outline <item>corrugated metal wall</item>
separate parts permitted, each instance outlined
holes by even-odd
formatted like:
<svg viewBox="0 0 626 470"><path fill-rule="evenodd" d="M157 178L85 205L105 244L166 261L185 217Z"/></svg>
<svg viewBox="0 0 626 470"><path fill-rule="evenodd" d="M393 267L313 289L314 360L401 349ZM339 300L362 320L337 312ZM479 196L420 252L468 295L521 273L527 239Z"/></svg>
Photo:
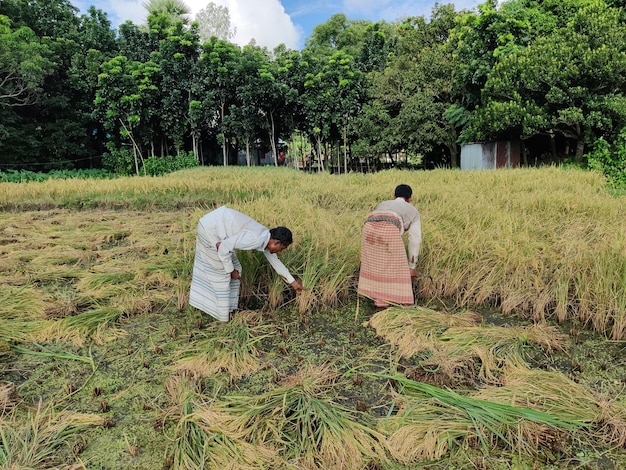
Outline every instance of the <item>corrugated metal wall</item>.
<svg viewBox="0 0 626 470"><path fill-rule="evenodd" d="M492 169L507 167L520 167L520 141L494 141L483 143L474 143L463 145L461 149L461 170Z"/></svg>

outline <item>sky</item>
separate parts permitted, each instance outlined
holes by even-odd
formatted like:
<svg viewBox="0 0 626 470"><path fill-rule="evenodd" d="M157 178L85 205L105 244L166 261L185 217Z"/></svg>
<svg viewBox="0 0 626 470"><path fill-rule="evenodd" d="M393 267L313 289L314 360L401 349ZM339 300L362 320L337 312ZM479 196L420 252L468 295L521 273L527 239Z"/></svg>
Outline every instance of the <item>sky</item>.
<svg viewBox="0 0 626 470"><path fill-rule="evenodd" d="M429 17L436 0L212 0L214 4L228 7L231 19L231 26L236 27L236 35L231 41L241 46L247 44L254 38L257 45L272 49L281 43L292 49L301 50L316 25L324 23L334 14L343 13L350 20L364 20L393 22L409 16L422 16ZM92 5L106 13L114 29L127 20L137 24L145 23L146 19L145 0L69 0L84 14ZM457 11L464 9L473 9L485 0L442 0L440 4L453 3ZM209 4L211 0L183 0L194 15Z"/></svg>

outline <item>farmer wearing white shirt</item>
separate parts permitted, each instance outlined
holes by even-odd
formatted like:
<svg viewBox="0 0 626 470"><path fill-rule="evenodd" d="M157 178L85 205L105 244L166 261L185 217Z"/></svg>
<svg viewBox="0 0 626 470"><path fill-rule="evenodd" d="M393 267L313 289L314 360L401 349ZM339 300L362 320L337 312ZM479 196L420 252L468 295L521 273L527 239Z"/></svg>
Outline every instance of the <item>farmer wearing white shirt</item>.
<svg viewBox="0 0 626 470"><path fill-rule="evenodd" d="M241 265L234 250L255 250L262 251L274 270L299 293L303 288L279 259L277 254L292 244L292 232L284 227L269 229L242 213L222 205L201 218L198 224L195 256L189 303L197 308L221 321L229 321L230 313L237 308L239 299Z"/></svg>

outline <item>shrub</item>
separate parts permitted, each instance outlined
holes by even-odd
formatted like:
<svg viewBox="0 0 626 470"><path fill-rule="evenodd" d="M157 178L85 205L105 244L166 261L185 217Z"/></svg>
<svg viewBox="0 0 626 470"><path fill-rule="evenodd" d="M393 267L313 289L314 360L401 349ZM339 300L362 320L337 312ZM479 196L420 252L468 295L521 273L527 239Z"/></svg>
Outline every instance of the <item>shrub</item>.
<svg viewBox="0 0 626 470"><path fill-rule="evenodd" d="M616 187L626 187L626 127L620 133L614 145L609 144L603 137L595 141L593 151L587 156L589 168L602 172L609 180L612 185Z"/></svg>
<svg viewBox="0 0 626 470"><path fill-rule="evenodd" d="M191 168L198 165L197 159L192 152L182 152L177 156L155 157L151 157L144 160L143 171L147 175L156 176L187 168Z"/></svg>

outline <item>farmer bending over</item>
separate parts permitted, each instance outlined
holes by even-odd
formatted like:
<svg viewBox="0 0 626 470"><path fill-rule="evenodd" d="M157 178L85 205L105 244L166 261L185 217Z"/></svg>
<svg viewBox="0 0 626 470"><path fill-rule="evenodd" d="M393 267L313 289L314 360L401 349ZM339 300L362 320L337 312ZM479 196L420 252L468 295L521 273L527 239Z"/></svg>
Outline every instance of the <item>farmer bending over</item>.
<svg viewBox="0 0 626 470"><path fill-rule="evenodd" d="M380 202L368 216L363 227L361 250L361 262L358 286L358 293L373 299L375 307L386 308L390 303L412 305L414 300L411 278L416 276L416 265L422 241L420 213L411 203L412 189L409 185L401 184L396 187L393 199ZM408 259L402 236L405 231L408 232Z"/></svg>
<svg viewBox="0 0 626 470"><path fill-rule="evenodd" d="M197 308L221 321L229 321L230 313L237 308L239 297L241 264L236 256L235 250L255 250L262 251L274 270L299 293L304 288L292 275L276 255L292 243L292 233L288 228L278 227L270 230L241 212L222 206L203 216L198 223L195 255L189 303Z"/></svg>

